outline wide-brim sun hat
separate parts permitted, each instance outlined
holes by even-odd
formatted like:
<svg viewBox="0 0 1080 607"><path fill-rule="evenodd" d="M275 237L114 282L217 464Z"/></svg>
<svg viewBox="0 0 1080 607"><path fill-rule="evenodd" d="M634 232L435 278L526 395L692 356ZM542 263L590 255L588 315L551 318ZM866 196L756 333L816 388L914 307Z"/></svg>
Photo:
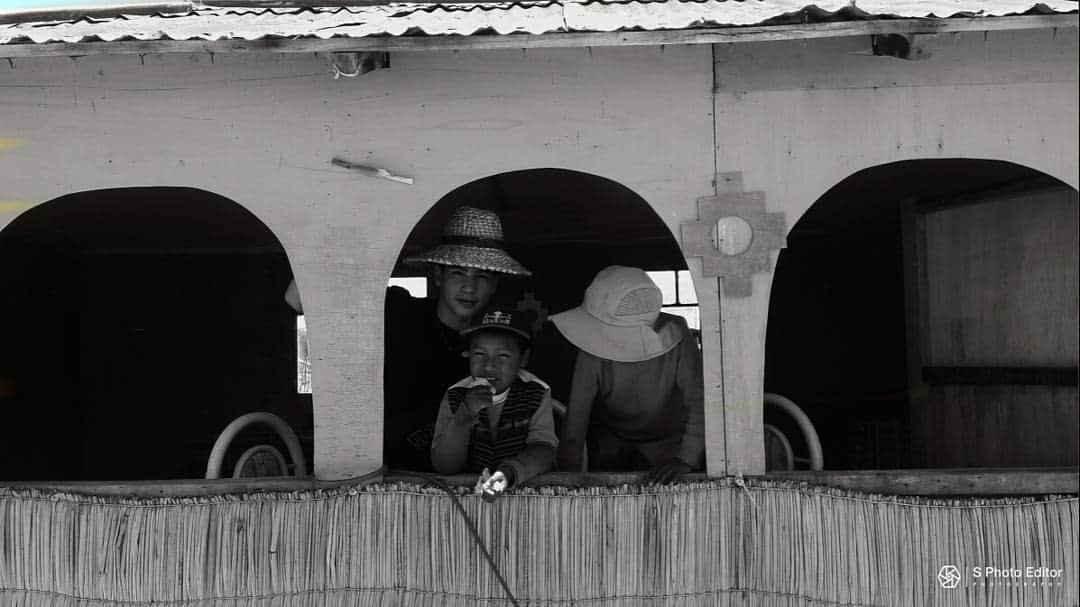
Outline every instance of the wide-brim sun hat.
<svg viewBox="0 0 1080 607"><path fill-rule="evenodd" d="M565 337L580 350L600 358L621 362L641 362L665 354L676 346L685 335L678 322L661 323L659 330L654 328L660 315L663 294L642 269L622 266L610 266L598 273L587 289L582 305L552 316L551 320Z"/></svg>
<svg viewBox="0 0 1080 607"><path fill-rule="evenodd" d="M497 214L492 211L465 206L455 210L444 227L440 244L435 248L424 253L406 258L405 263L427 263L448 266L456 266L472 268L510 275L531 276L531 272L506 252L501 223Z"/></svg>

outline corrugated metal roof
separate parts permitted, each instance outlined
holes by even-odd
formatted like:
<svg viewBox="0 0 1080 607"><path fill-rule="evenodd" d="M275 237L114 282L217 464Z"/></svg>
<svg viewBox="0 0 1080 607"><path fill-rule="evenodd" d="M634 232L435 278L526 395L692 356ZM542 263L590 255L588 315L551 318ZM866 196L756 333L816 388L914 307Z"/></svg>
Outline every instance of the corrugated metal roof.
<svg viewBox="0 0 1080 607"><path fill-rule="evenodd" d="M859 0L827 0L808 6L804 0L639 0L611 1L540 0L498 3L398 4L357 7L258 8L193 8L185 14L124 15L101 19L86 17L76 20L41 21L0 25L0 44L113 41L256 40L270 38L318 38L422 35L533 34L643 30L649 31L888 18L990 17L1023 14L1063 14L1077 11L1077 0L1045 0L1035 5L1032 0Z"/></svg>

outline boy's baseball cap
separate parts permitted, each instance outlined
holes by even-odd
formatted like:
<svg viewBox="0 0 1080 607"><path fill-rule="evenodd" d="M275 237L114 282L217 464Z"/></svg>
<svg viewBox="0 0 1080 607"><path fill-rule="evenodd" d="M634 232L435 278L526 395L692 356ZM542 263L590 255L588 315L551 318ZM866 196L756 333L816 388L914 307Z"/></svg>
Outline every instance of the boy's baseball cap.
<svg viewBox="0 0 1080 607"><path fill-rule="evenodd" d="M520 311L505 305L491 305L484 312L474 318L474 324L462 331L461 335L468 335L477 331L486 329L501 330L511 332L523 338L530 343L532 339L532 330L534 315L532 311Z"/></svg>
<svg viewBox="0 0 1080 607"><path fill-rule="evenodd" d="M678 327L678 322L656 322L660 316L662 293L644 271L638 268L619 266L610 266L599 272L586 290L583 305L552 316L551 320L569 341L582 350L600 358L621 362L640 362L659 356L671 350L680 342L684 334Z"/></svg>

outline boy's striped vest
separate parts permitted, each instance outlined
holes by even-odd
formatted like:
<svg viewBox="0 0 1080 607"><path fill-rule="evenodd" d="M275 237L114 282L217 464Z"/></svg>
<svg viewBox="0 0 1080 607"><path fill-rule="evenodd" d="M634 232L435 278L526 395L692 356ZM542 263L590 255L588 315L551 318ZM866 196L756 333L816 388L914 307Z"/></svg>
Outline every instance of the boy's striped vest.
<svg viewBox="0 0 1080 607"><path fill-rule="evenodd" d="M490 430L490 420L487 409L482 409L471 433L468 457L468 469L472 472L479 472L486 467L493 471L499 463L522 452L526 446L531 419L540 405L547 390L545 386L537 382L524 381L518 376L511 386L498 421L497 433L493 436ZM453 414L463 404L468 388L458 387L449 389L447 396L450 409Z"/></svg>

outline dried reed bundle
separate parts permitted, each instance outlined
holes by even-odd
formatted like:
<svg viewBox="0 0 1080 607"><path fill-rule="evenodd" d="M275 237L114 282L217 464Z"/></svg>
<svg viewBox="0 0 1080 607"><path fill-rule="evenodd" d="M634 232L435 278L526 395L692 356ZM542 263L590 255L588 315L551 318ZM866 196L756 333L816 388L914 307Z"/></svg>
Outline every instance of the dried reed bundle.
<svg viewBox="0 0 1080 607"><path fill-rule="evenodd" d="M791 483L721 480L662 487L525 488L488 505L458 488L460 500L520 603L535 605L964 605L1075 605L1078 601L1080 502L1077 497L939 500L867 495ZM93 607L120 602L210 607L503 604L505 594L446 493L402 482L318 491L195 498L118 499L0 488L0 604L15 607ZM974 578L973 566L1062 568L1063 576L1055 579ZM936 576L943 565L956 565L964 574L958 588L943 588Z"/></svg>

